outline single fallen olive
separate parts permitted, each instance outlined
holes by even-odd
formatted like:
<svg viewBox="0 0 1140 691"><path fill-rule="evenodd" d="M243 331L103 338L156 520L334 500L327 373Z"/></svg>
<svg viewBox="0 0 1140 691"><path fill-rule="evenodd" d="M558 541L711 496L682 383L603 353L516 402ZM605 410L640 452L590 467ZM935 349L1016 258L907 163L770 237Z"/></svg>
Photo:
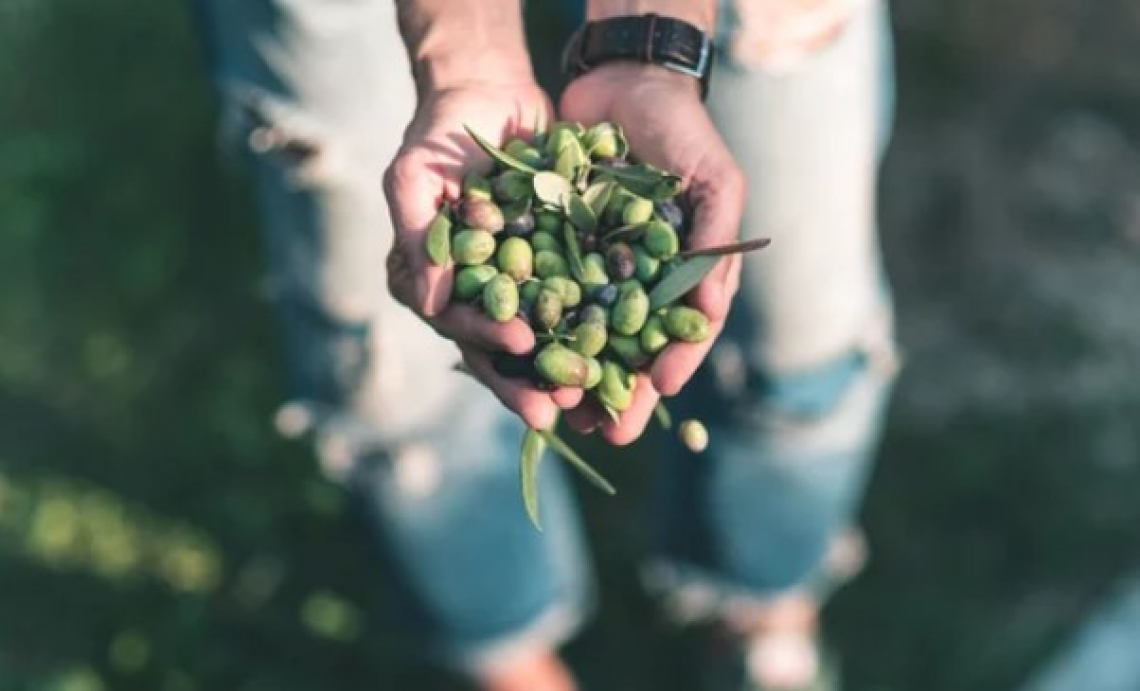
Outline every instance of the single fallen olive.
<svg viewBox="0 0 1140 691"><path fill-rule="evenodd" d="M480 229L469 229L458 232L452 239L451 245L452 257L457 264L470 266L483 264L494 254L496 245L494 237L489 231Z"/></svg>
<svg viewBox="0 0 1140 691"><path fill-rule="evenodd" d="M670 342L669 337L665 330L663 320L659 315L654 315L649 318L639 334L639 341L642 351L651 356L656 355L664 349Z"/></svg>
<svg viewBox="0 0 1140 691"><path fill-rule="evenodd" d="M707 428L699 421L690 419L682 422L678 429L678 436L688 449L694 453L701 453L706 450L709 444L709 434Z"/></svg>
<svg viewBox="0 0 1140 691"><path fill-rule="evenodd" d="M667 223L663 221L652 221L646 229L642 241L648 253L659 260L670 260L679 253L679 241L676 231Z"/></svg>
<svg viewBox="0 0 1140 691"><path fill-rule="evenodd" d="M649 297L638 281L628 281L621 286L618 299L611 312L610 319L611 328L618 334L629 336L635 336L646 323L649 313Z"/></svg>
<svg viewBox="0 0 1140 691"><path fill-rule="evenodd" d="M687 306L677 305L667 309L663 320L666 331L672 337L685 342L701 342L709 337L710 325L708 318L702 312Z"/></svg>
<svg viewBox="0 0 1140 691"><path fill-rule="evenodd" d="M534 254L531 246L524 238L512 237L505 240L499 247L497 254L497 262L500 270L516 281L525 281L533 275L534 267Z"/></svg>
<svg viewBox="0 0 1140 691"><path fill-rule="evenodd" d="M481 265L464 267L456 275L453 284L453 295L462 302L469 302L482 295L485 285L499 273L494 266L483 264Z"/></svg>
<svg viewBox="0 0 1140 691"><path fill-rule="evenodd" d="M519 292L514 280L508 275L499 273L484 286L483 295L483 307L486 314L497 322L504 323L514 318L519 310Z"/></svg>
<svg viewBox="0 0 1140 691"><path fill-rule="evenodd" d="M558 386L565 387L584 387L589 377L590 366L586 358L581 355L558 343L552 343L543 348L536 357L535 364L538 373L548 381Z"/></svg>

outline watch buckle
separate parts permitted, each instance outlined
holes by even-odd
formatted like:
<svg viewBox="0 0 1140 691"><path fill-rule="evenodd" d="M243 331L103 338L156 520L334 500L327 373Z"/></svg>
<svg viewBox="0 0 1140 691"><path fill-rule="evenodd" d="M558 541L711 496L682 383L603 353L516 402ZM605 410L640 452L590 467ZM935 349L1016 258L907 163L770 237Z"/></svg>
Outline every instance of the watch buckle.
<svg viewBox="0 0 1140 691"><path fill-rule="evenodd" d="M691 76L699 80L703 79L708 68L712 49L712 39L707 35L703 36L701 51L697 66L693 68L672 60L663 60L660 64L665 68Z"/></svg>

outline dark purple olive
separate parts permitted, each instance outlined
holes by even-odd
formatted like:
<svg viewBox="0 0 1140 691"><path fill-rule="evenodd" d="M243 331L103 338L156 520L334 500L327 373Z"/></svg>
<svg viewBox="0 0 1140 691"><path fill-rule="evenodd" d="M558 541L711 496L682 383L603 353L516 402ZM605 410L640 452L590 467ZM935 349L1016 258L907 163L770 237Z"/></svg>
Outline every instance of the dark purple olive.
<svg viewBox="0 0 1140 691"><path fill-rule="evenodd" d="M606 250L606 260L607 272L611 279L618 281L624 281L633 277L636 271L636 258L631 247L625 243L615 243Z"/></svg>
<svg viewBox="0 0 1140 691"><path fill-rule="evenodd" d="M566 327L571 328L575 327L578 323L579 312L575 309L568 309L563 312L562 318L562 322Z"/></svg>
<svg viewBox="0 0 1140 691"><path fill-rule="evenodd" d="M595 296L595 302L604 307L610 307L615 304L619 296L619 290L617 286L611 283L599 288Z"/></svg>
<svg viewBox="0 0 1140 691"><path fill-rule="evenodd" d="M655 211L659 218L672 226L675 231L681 231L685 224L684 212L678 203L671 199L657 201L655 204Z"/></svg>
<svg viewBox="0 0 1140 691"><path fill-rule="evenodd" d="M531 234L535 228L535 218L532 212L528 211L522 215L509 220L505 224L504 229L507 235L512 236L527 236Z"/></svg>
<svg viewBox="0 0 1140 691"><path fill-rule="evenodd" d="M581 237L581 244L583 252L587 253L594 252L598 246L598 238L593 234L587 234Z"/></svg>

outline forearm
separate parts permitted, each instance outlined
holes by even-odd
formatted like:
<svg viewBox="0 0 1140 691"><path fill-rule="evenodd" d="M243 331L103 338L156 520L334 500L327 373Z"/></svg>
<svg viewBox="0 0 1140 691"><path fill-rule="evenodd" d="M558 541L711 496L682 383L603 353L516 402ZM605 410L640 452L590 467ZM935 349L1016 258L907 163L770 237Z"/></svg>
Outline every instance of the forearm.
<svg viewBox="0 0 1140 691"><path fill-rule="evenodd" d="M692 24L707 32L711 32L715 27L718 0L589 0L588 9L588 20L593 21L619 16L647 14L651 13L680 19Z"/></svg>
<svg viewBox="0 0 1140 691"><path fill-rule="evenodd" d="M396 0L400 29L407 47L417 87L420 93L443 90L473 84L499 84L533 81L533 72L526 45L520 0Z"/></svg>

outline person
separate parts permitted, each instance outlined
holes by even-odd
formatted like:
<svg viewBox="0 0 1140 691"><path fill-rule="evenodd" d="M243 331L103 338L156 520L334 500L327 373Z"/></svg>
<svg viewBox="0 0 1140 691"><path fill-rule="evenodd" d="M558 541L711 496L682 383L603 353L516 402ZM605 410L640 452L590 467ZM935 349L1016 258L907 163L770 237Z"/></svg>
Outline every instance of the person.
<svg viewBox="0 0 1140 691"><path fill-rule="evenodd" d="M721 262L694 295L721 333L711 353L694 346L668 354L640 382L638 402L616 422L598 420L580 406L580 391L541 392L497 377L488 362L493 351L528 352L535 337L521 321L498 325L447 304L449 274L426 265L421 238L442 196L455 196L463 172L489 164L464 133L464 124L490 136L526 135L555 117L555 108L534 77L518 0L350 0L195 0L194 9L221 95L224 139L248 156L256 186L268 259L266 287L282 320L293 399L276 418L283 432L313 434L324 470L345 484L366 506L408 634L439 663L455 667L486 691L556 691L576 688L555 651L587 618L594 599L579 520L562 469L547 464L540 486L545 532L535 532L522 511L516 468L522 424L548 428L563 409L570 423L624 445L640 436L658 395L676 395L706 357L710 383L699 395L715 441L702 457L672 455L659 459L654 554L643 575L670 615L684 622L712 622L734 642L733 668L718 688L817 689L826 671L817 645L818 611L838 572L854 568L850 526L877 439L895 369L890 295L876 240L876 178L890 123L892 88L889 24L884 0L589 0L587 20L652 14L685 22L716 38L719 52L706 105L694 76L636 58L600 64L569 81L556 112L561 119L621 124L636 158L682 174L695 212L694 246L765 235L774 239L768 251ZM461 357L481 382L452 371Z"/></svg>

